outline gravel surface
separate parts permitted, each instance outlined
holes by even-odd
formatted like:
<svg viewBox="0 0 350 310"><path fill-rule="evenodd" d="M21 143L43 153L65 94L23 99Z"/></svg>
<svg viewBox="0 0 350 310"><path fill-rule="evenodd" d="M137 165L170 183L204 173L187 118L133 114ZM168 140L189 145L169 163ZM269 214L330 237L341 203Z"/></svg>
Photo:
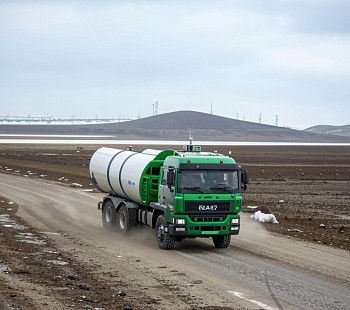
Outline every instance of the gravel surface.
<svg viewBox="0 0 350 310"><path fill-rule="evenodd" d="M295 238L343 249L350 250L350 191L350 158L349 153L350 147L340 146L330 146L326 147L318 146L239 146L231 147L227 146L215 147L204 146L203 151L211 151L216 150L220 153L233 156L237 162L250 173L251 180L247 191L243 193L243 207L252 206L264 207L275 215L280 224L265 224L268 230ZM98 147L93 146L47 145L3 145L0 158L0 172L15 174L30 178L37 178L51 180L69 186L73 183L81 184L85 190L97 192L90 181L88 168L90 159L93 153ZM135 151L150 148L160 149L159 146L140 146L134 146ZM116 145L115 148L126 149L125 145Z"/></svg>
<svg viewBox="0 0 350 310"><path fill-rule="evenodd" d="M0 173L21 176L14 179L10 195L0 196L0 309L149 309L269 309L344 309L348 303L350 277L349 238L350 160L347 147L221 147L218 151L226 154L230 151L237 162L250 172L252 181L244 195L244 207L257 206L262 210L268 210L275 214L279 224L261 224L249 219L249 213L242 213L242 233L234 238L229 249L220 253L212 247L211 239L180 242L172 253L158 250L152 231L147 230L126 239L102 229L96 203L103 195L94 189L88 176L88 164L95 147L51 146L18 146L3 146L0 153ZM22 193L15 189L20 179L26 182ZM84 196L84 205L80 205L74 193ZM82 188L70 187L72 183L82 184ZM39 185L31 184L31 179L38 179ZM253 304L257 300L265 306Z"/></svg>
<svg viewBox="0 0 350 310"><path fill-rule="evenodd" d="M215 249L211 240L202 239L179 242L173 251L163 251L157 248L154 231L144 228L127 237L103 230L96 205L102 194L86 193L81 189L58 185L48 181L28 179L10 175L2 175L0 194L13 200L3 202L1 233L2 241L0 282L1 292L13 308L35 309L122 309L129 307L136 309L300 309L343 309L350 303L349 286L350 255L348 251L297 241L271 234L259 223L251 220L247 214L242 214L242 230L240 235L235 237L228 249ZM19 207L16 213L17 205L11 201L17 201Z"/></svg>

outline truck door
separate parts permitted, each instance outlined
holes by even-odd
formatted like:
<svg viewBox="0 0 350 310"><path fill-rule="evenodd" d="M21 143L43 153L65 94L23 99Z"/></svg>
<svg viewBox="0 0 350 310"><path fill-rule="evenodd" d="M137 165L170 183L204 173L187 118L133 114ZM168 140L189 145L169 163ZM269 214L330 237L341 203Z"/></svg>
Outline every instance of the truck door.
<svg viewBox="0 0 350 310"><path fill-rule="evenodd" d="M161 203L168 206L170 205L174 205L175 194L176 178L175 173L175 169L171 167L163 167L162 179L161 183L162 187L162 192ZM172 179L171 181L169 180Z"/></svg>
<svg viewBox="0 0 350 310"><path fill-rule="evenodd" d="M168 168L163 166L162 169L162 174L161 181L159 187L158 202L164 205L165 203L165 188L167 187L166 183L167 175Z"/></svg>

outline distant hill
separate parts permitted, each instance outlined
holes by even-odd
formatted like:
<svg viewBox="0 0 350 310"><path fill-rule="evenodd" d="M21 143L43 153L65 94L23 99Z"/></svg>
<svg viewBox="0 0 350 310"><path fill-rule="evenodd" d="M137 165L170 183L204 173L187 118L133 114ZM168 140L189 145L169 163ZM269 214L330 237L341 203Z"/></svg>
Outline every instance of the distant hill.
<svg viewBox="0 0 350 310"><path fill-rule="evenodd" d="M350 124L348 125L339 126L325 125L321 125L315 126L305 129L305 131L316 133L326 134L333 135L350 137Z"/></svg>
<svg viewBox="0 0 350 310"><path fill-rule="evenodd" d="M58 134L103 135L113 135L115 139L140 139L163 140L187 140L191 131L192 136L197 140L216 141L223 141L282 142L350 142L350 138L316 133L306 131L294 130L286 128L238 120L205 113L190 111L179 111L177 112L167 113L126 122L109 123L105 124L73 125L0 125L0 133L15 134Z"/></svg>

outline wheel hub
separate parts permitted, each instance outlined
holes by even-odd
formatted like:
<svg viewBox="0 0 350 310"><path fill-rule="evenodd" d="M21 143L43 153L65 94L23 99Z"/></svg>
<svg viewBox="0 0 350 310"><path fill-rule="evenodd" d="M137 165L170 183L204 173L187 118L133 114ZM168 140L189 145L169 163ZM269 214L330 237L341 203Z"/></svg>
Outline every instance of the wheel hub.
<svg viewBox="0 0 350 310"><path fill-rule="evenodd" d="M120 222L119 220L120 225L120 229L124 230L125 228L126 220L126 216L124 212L121 212L120 215Z"/></svg>
<svg viewBox="0 0 350 310"><path fill-rule="evenodd" d="M105 214L105 219L107 223L110 223L111 221L111 209L108 207Z"/></svg>
<svg viewBox="0 0 350 310"><path fill-rule="evenodd" d="M163 242L164 238L164 227L165 226L161 225L158 227L157 236L159 241L162 242Z"/></svg>

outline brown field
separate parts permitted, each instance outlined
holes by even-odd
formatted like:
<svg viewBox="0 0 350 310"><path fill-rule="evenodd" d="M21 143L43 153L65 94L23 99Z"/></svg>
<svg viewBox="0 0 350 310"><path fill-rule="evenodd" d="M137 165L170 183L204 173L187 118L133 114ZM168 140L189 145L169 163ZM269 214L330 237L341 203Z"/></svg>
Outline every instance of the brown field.
<svg viewBox="0 0 350 310"><path fill-rule="evenodd" d="M211 151L215 149L220 153L228 155L230 150L237 163L250 172L251 181L243 195L243 207L252 206L268 208L276 217L280 224L264 224L269 231L308 241L349 250L350 226L350 164L349 147L331 146L324 147L314 146L223 146L219 147L202 147L206 151ZM98 147L85 145L80 147L68 145L1 145L0 158L0 172L15 174L30 178L39 178L59 182L63 185L69 185L73 182L82 184L84 188L94 189L90 181L88 167L91 156ZM146 148L162 148L158 146L140 146L134 146L134 150L142 150ZM125 145L116 145L112 147L125 149Z"/></svg>

